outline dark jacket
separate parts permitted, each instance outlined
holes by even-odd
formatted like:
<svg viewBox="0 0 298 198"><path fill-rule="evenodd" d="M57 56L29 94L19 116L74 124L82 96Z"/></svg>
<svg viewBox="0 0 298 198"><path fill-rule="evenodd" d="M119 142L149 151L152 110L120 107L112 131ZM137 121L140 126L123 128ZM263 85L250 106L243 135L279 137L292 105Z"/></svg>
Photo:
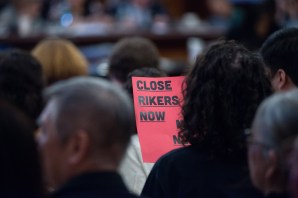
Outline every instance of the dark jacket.
<svg viewBox="0 0 298 198"><path fill-rule="evenodd" d="M266 196L266 198L290 198L290 195L288 193L284 192L285 193L272 193Z"/></svg>
<svg viewBox="0 0 298 198"><path fill-rule="evenodd" d="M121 177L117 173L113 172L93 172L89 173L86 173L73 178L67 182L60 188L54 191L50 197L57 198L98 198L135 198L138 197L130 193L124 184Z"/></svg>
<svg viewBox="0 0 298 198"><path fill-rule="evenodd" d="M170 152L159 159L153 168L147 180L143 189L142 195L150 196L156 198L195 198L199 197L206 198L254 198L263 197L260 192L253 188L249 178L249 174L246 161L246 157L231 159L220 159L212 157L204 150L190 145L189 147L181 148Z"/></svg>

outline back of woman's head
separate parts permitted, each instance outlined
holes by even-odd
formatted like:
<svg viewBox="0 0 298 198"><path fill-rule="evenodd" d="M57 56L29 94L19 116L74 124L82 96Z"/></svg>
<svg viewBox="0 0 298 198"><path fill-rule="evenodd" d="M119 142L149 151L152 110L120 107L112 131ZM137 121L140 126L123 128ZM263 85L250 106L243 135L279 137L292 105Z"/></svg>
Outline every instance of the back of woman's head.
<svg viewBox="0 0 298 198"><path fill-rule="evenodd" d="M42 190L41 168L40 167L37 146L34 139L32 126L27 121L23 114L18 111L13 107L0 99L0 141L1 139L0 148L0 157L1 161L0 166L0 176L1 180L0 185L0 197L40 197Z"/></svg>
<svg viewBox="0 0 298 198"><path fill-rule="evenodd" d="M203 55L199 56L192 70L186 79L186 87L184 90L184 103L182 107L182 114L184 121L180 129L179 135L184 142L188 142L193 145L200 145L216 155L227 155L244 151L245 147L244 130L250 127L253 117L258 106L263 99L271 93L270 83L265 74L262 60L256 55L232 41L223 41L211 46Z"/></svg>
<svg viewBox="0 0 298 198"><path fill-rule="evenodd" d="M66 79L77 76L83 76L88 74L88 63L85 57L75 45L71 42L67 40L63 39L46 39L37 44L37 45L32 52L33 56L41 63L46 80L48 85L55 83L57 81Z"/></svg>

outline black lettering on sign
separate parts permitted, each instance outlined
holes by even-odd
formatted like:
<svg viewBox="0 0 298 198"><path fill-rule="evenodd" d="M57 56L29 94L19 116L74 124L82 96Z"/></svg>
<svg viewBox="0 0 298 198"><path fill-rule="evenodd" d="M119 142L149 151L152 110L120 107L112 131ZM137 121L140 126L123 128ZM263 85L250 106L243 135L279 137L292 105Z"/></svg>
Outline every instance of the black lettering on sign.
<svg viewBox="0 0 298 198"><path fill-rule="evenodd" d="M164 97L162 96L157 96L157 101L158 105L164 105L164 100L163 102Z"/></svg>
<svg viewBox="0 0 298 198"><path fill-rule="evenodd" d="M153 121L151 122L158 121L165 121L165 112L154 112L150 111L148 112L140 112L140 121L150 121L148 122Z"/></svg>
<svg viewBox="0 0 298 198"><path fill-rule="evenodd" d="M173 96L172 99L172 104L174 105L178 105L179 104L179 100L178 96Z"/></svg>
<svg viewBox="0 0 298 198"><path fill-rule="evenodd" d="M183 121L181 120L176 120L176 128L179 129L181 128L182 124Z"/></svg>
<svg viewBox="0 0 298 198"><path fill-rule="evenodd" d="M163 81L159 81L157 82L158 88L158 90L164 90L164 88Z"/></svg>
<svg viewBox="0 0 298 198"><path fill-rule="evenodd" d="M151 91L152 90L156 90L157 89L157 85L155 81L151 81L150 84Z"/></svg>
<svg viewBox="0 0 298 198"><path fill-rule="evenodd" d="M136 83L137 89L140 91L168 91L172 91L171 82L172 81L152 81L148 82L139 80Z"/></svg>
<svg viewBox="0 0 298 198"><path fill-rule="evenodd" d="M164 96L164 101L165 105L171 105L171 97L169 96Z"/></svg>
<svg viewBox="0 0 298 198"><path fill-rule="evenodd" d="M179 104L179 100L178 96L138 96L138 104L141 106L178 106Z"/></svg>
<svg viewBox="0 0 298 198"><path fill-rule="evenodd" d="M149 102L150 100L150 105L157 105L157 103L155 101L156 96L148 97L150 98Z"/></svg>
<svg viewBox="0 0 298 198"><path fill-rule="evenodd" d="M164 82L165 84L165 89L171 91L172 89L171 85L171 81L166 81Z"/></svg>
<svg viewBox="0 0 298 198"><path fill-rule="evenodd" d="M137 88L138 90L142 90L143 88L144 87L140 85L143 83L143 82L139 80L137 82Z"/></svg>
<svg viewBox="0 0 298 198"><path fill-rule="evenodd" d="M145 97L143 96L138 96L138 99L139 105L145 105Z"/></svg>
<svg viewBox="0 0 298 198"><path fill-rule="evenodd" d="M181 139L179 136L175 135L173 135L173 141L174 145L181 145L182 144Z"/></svg>

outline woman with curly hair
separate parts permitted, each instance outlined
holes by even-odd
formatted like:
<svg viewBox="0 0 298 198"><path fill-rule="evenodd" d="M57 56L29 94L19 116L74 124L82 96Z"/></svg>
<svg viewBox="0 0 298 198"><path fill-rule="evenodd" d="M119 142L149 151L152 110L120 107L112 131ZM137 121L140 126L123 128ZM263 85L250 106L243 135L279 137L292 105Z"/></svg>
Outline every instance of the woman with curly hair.
<svg viewBox="0 0 298 198"><path fill-rule="evenodd" d="M202 55L198 58L192 70L186 79L186 87L184 90L184 103L182 106L182 116L184 121L180 128L179 136L184 144L189 143L189 146L174 150L163 156L159 159L150 174L143 190L142 195L158 198L168 198L219 197L261 197L262 195L255 189L252 186L249 176L246 154L245 132L250 126L256 110L261 101L271 93L270 83L266 76L262 60L256 55L232 41L223 41L212 46Z"/></svg>

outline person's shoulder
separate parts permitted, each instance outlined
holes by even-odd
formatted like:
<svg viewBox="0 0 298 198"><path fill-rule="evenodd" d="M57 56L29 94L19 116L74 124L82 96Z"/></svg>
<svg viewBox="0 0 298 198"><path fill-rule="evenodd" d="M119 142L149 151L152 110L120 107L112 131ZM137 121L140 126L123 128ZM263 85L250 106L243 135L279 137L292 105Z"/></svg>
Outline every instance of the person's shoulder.
<svg viewBox="0 0 298 198"><path fill-rule="evenodd" d="M122 198L150 198L148 197L142 196L138 196L134 194L130 193L128 194L119 196Z"/></svg>
<svg viewBox="0 0 298 198"><path fill-rule="evenodd" d="M172 150L173 151L170 151L161 157L160 159L177 159L184 158L193 157L193 155L198 155L198 153L203 153L197 147L190 145L191 146L186 146Z"/></svg>
<svg viewBox="0 0 298 198"><path fill-rule="evenodd" d="M198 149L194 146L186 146L184 147L175 149L171 151L160 157L156 164L164 165L171 164L176 163L174 164L179 164L179 162L189 162L194 160L197 161L202 161L206 159L205 153Z"/></svg>
<svg viewBox="0 0 298 198"><path fill-rule="evenodd" d="M289 194L285 192L286 193L270 193L270 194L265 197L267 198L290 198L290 195Z"/></svg>

